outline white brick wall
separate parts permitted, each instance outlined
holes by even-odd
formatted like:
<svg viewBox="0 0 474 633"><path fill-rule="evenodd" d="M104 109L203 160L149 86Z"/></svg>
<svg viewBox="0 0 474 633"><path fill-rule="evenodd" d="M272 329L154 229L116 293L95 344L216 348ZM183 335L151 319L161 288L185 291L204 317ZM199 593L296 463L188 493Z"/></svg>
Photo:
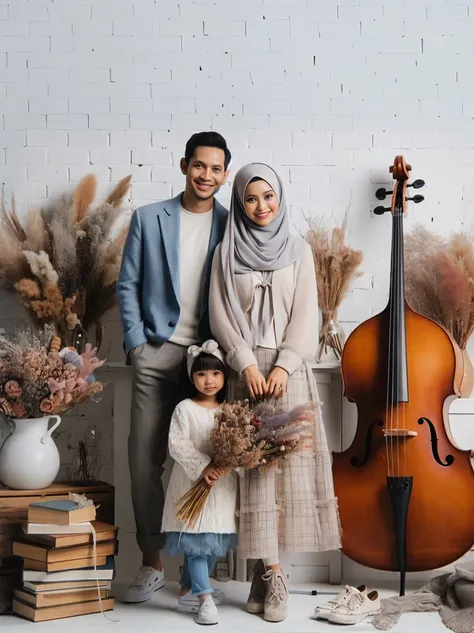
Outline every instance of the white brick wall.
<svg viewBox="0 0 474 633"><path fill-rule="evenodd" d="M427 180L425 204L410 209L409 222L420 221L441 232L471 225L474 166L474 85L472 81L472 44L474 33L474 0L210 0L0 0L0 179L8 196L13 190L20 211L72 188L85 173L95 172L101 180L101 192L127 174L133 173L132 195L135 206L178 193L183 182L178 163L190 133L210 127L225 135L234 154L233 169L250 160L269 160L282 172L295 228L304 229L304 214L324 214L328 220L339 220L352 196L349 235L354 245L365 250L364 276L358 280L340 312L347 330L383 307L387 292L389 217L377 218L368 212L378 203L373 194L378 185L390 183L388 168L396 153L403 152L413 167L413 176ZM106 323L107 353L111 360L121 360L121 336L115 312ZM111 431L110 400L90 412L101 419L105 435ZM12 302L2 303L2 320L12 313ZM222 201L229 201L229 185L220 193Z"/></svg>

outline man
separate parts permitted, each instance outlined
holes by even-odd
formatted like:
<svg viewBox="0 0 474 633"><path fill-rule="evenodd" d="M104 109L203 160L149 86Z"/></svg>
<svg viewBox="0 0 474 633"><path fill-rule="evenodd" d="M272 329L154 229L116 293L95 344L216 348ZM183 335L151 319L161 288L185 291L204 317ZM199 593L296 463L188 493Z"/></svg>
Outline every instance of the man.
<svg viewBox="0 0 474 633"><path fill-rule="evenodd" d="M159 555L166 541L161 533L164 493L161 479L166 458L169 425L172 412L179 398L179 389L184 379L183 361L188 346L210 338L208 314L208 294L213 251L223 236L228 212L213 196L226 181L231 156L224 138L215 132L202 132L193 135L186 144L185 155L180 164L181 170L186 179L185 191L173 199L144 206L134 212L125 246L117 290L127 357L133 368L131 427L129 439L129 461L133 504L137 530L137 541L143 554L142 565L136 578L124 593L123 600L127 602L142 602L150 599L153 593L164 586L164 573Z"/></svg>

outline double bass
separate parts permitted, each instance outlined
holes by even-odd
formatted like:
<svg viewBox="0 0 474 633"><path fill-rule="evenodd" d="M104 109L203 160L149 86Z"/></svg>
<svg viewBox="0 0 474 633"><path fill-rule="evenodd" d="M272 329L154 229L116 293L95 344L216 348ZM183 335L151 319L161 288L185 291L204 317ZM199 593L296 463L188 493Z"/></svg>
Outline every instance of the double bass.
<svg viewBox="0 0 474 633"><path fill-rule="evenodd" d="M442 326L412 310L405 299L403 221L407 201L421 202L424 196L407 197L408 187L419 188L425 184L420 180L408 185L410 166L398 155L390 169L395 181L393 193L380 188L376 194L379 200L392 193L391 208L378 207L373 211L379 215L389 211L392 216L390 283L388 304L382 312L359 325L348 338L344 348L341 364L345 396L357 406L358 421L354 439L349 449L333 454L333 474L342 527L342 551L351 559L363 565L383 570L400 572L400 596L405 594L405 572L436 569L457 560L473 547L474 539L474 480L473 453L457 447L450 432L448 418L449 403L460 394L463 371L463 357L457 344Z"/></svg>

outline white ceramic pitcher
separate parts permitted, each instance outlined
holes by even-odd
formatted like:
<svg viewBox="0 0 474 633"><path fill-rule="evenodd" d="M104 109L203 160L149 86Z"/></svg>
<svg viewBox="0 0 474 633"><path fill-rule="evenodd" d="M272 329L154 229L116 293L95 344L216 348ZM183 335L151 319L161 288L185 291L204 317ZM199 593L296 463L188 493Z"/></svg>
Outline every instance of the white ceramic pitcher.
<svg viewBox="0 0 474 633"><path fill-rule="evenodd" d="M12 434L7 438L0 452L0 481L11 489L32 490L47 488L54 480L58 473L60 465L60 455L51 434L59 425L62 419L57 415L49 415L41 418L27 419L15 419L11 420L14 427ZM54 419L55 423L48 429L49 422Z"/></svg>

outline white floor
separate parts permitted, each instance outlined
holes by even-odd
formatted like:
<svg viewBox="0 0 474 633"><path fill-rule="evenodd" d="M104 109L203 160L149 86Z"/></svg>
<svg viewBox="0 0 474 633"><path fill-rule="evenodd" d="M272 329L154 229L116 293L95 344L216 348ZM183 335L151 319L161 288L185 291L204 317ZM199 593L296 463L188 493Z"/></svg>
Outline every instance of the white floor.
<svg viewBox="0 0 474 633"><path fill-rule="evenodd" d="M33 624L24 620L10 616L0 616L0 627L8 627L12 633L22 633L28 629L37 633L77 633L83 629L88 633L103 633L115 631L119 633L197 633L202 630L194 623L192 615L177 613L176 608L178 585L171 583L166 588L158 592L152 601L138 605L125 605L117 601L115 610L108 614L119 623L108 622L101 614L96 614L49 622ZM219 607L220 621L219 625L212 627L211 631L254 633L277 630L281 633L331 632L347 631L348 627L332 625L310 618L315 606L329 598L324 596L290 595L289 616L285 622L277 624L266 623L261 617L246 613L244 607L249 588L247 584L232 582L215 584L226 593L227 601ZM435 633L448 630L442 625L437 613L405 614L397 626L392 629L393 633ZM354 630L361 633L366 632L375 633L376 629L369 623L356 625ZM336 591L336 587L319 585L303 588ZM386 597L394 593L389 591L382 591L381 596ZM119 595L120 587L113 590Z"/></svg>

